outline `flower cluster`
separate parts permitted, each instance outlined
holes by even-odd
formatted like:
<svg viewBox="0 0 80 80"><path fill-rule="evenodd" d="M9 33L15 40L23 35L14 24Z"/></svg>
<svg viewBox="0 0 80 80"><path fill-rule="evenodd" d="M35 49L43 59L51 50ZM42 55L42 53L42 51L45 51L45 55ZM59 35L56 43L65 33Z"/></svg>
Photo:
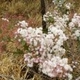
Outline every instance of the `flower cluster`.
<svg viewBox="0 0 80 80"><path fill-rule="evenodd" d="M54 16L54 21L55 21L53 25L54 25L58 28L64 31L66 30L67 24L69 20L69 16L65 14L61 17L57 15L58 16Z"/></svg>
<svg viewBox="0 0 80 80"><path fill-rule="evenodd" d="M69 25L72 30L75 26L76 29L76 27L80 27L80 16L77 15L77 13L75 13L70 23L69 24Z"/></svg>
<svg viewBox="0 0 80 80"><path fill-rule="evenodd" d="M19 27L16 33L17 35L19 34L21 36L28 46L27 54L24 55L25 61L26 63L27 61L27 66L29 67L33 67L34 63L37 63L39 66L39 70L45 74L51 77L63 77L68 76L68 72L71 71L72 71L70 65L69 67L68 62L67 58L59 58L61 57L65 54L65 50L62 46L64 41L68 40L67 39L66 35L64 34L63 30L59 29L61 28L56 27L56 25L50 25L48 29L48 33L46 34L42 32L42 28L40 26L39 28L25 27L27 25L23 26L25 25L22 26L22 22L20 23L21 27L20 29Z"/></svg>
<svg viewBox="0 0 80 80"><path fill-rule="evenodd" d="M79 16L75 13L72 19L71 18L71 23L70 21L69 26L72 32L72 36L76 39L78 37L80 37L80 16Z"/></svg>
<svg viewBox="0 0 80 80"><path fill-rule="evenodd" d="M66 76L70 78L72 78L67 75L71 75L71 74L67 72L72 71L73 71L71 67L70 66L69 64L68 66L68 59L66 58L62 58L61 60L61 58L57 56L53 56L47 59L42 63L40 65L40 70L45 74L51 77L66 77Z"/></svg>
<svg viewBox="0 0 80 80"><path fill-rule="evenodd" d="M48 12L43 16L43 19L44 21L52 23L54 21L54 17L53 17L52 13Z"/></svg>
<svg viewBox="0 0 80 80"><path fill-rule="evenodd" d="M3 21L5 21L9 22L10 21L6 18L2 18Z"/></svg>
<svg viewBox="0 0 80 80"><path fill-rule="evenodd" d="M71 3L65 0L52 0L52 1L54 4L55 10L57 8L58 11L61 11L59 13L63 12L62 13L62 14L66 14L64 13L69 14L69 12L73 7L74 9L74 5Z"/></svg>
<svg viewBox="0 0 80 80"><path fill-rule="evenodd" d="M67 3L66 5L65 3L65 7L70 10L71 6L72 6L71 3Z"/></svg>
<svg viewBox="0 0 80 80"><path fill-rule="evenodd" d="M73 40L74 39L80 38L80 16L75 13L71 19L70 21L70 16L66 14L63 14L61 18L59 15L54 15L53 13L54 17L52 15L52 17L54 21L54 23L52 25L58 29L63 31L64 33L68 30L67 29L71 32L71 35L67 34L66 36L68 36L66 37L71 36ZM47 20L44 21L48 22L46 21L49 20L49 15L45 14L44 16L47 16ZM46 19L45 17L44 19Z"/></svg>
<svg viewBox="0 0 80 80"><path fill-rule="evenodd" d="M66 0L53 0L52 2L59 7L63 7L62 6Z"/></svg>
<svg viewBox="0 0 80 80"><path fill-rule="evenodd" d="M65 53L65 49L61 47L63 44L63 42L67 40L67 38L63 32L63 31L57 28L52 25L51 25L48 30L48 34L42 33L42 28L41 27L39 28L31 28L33 27L25 28L18 28L17 33L20 34L29 46L29 49L33 52L38 52L39 54L43 54L41 53L45 54L50 53L50 54L55 53L56 55L59 54L61 55L61 53L64 54Z"/></svg>
<svg viewBox="0 0 80 80"><path fill-rule="evenodd" d="M24 28L25 28L29 25L28 24L25 20L21 21L18 21L20 22L16 25L20 26L19 25Z"/></svg>

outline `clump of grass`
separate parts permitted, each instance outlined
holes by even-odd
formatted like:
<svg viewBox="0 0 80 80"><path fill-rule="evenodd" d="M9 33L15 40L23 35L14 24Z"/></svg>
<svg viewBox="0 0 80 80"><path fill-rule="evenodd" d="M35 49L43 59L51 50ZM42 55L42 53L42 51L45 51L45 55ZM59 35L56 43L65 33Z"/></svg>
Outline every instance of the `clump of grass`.
<svg viewBox="0 0 80 80"><path fill-rule="evenodd" d="M23 1L14 2L16 1L14 0L12 1L7 5L8 13L13 14L24 14L25 13L26 5Z"/></svg>
<svg viewBox="0 0 80 80"><path fill-rule="evenodd" d="M34 1L36 0L25 1L27 0L12 0L8 1L9 0L5 1L0 1L0 17L5 17L3 16L8 17L12 19L13 19L15 15L16 19L13 21L17 21L16 20L21 18L22 16L23 18L21 20L25 18L26 20L27 18L27 21L31 23L31 26L40 26L41 24L41 16L40 5L40 1L38 0Z"/></svg>
<svg viewBox="0 0 80 80"><path fill-rule="evenodd" d="M33 0L29 1L21 0L11 0L10 2L8 1L3 1L3 4L1 0L0 2L0 8L2 9L0 9L4 14L4 12L12 14L12 15L15 14L19 15L20 14L29 16L27 15L34 15L39 13L40 9L40 1L38 0L34 1L36 0L31 1Z"/></svg>
<svg viewBox="0 0 80 80"><path fill-rule="evenodd" d="M43 77L39 74L35 72L31 69L27 68L25 63L23 61L23 55L15 55L12 53L3 53L5 54L0 54L0 79L3 80L46 80L47 77Z"/></svg>

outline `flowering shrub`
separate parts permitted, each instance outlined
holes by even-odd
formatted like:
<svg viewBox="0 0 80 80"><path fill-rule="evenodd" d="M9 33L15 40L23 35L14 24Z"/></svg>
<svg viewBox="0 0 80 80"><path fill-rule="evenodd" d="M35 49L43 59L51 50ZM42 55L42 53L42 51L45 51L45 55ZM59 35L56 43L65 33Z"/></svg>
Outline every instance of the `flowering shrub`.
<svg viewBox="0 0 80 80"><path fill-rule="evenodd" d="M19 27L18 29L16 33L16 34L21 36L26 43L26 44L28 47L27 54L24 55L25 61L27 62L27 66L29 67L33 67L33 64L36 63L40 66L39 67L40 71L41 71L49 76L53 75L52 78L53 77L61 77L59 76L63 77L63 75L66 76L68 75L64 75L68 73L67 72L71 71L70 69L72 68L68 65L67 61L64 63L62 64L67 64L62 66L58 62L54 63L56 62L52 59L56 59L58 58L62 61L68 58L63 59L65 58L61 59L60 57L61 57L65 54L65 50L62 46L64 41L66 41L68 39L62 30L52 25L48 28L48 32L47 34L43 33L42 34L42 29L41 27L39 28L26 27L26 26L24 27L25 24L28 24L26 23L25 22L23 26L22 27L23 22L22 24L23 20L20 25L21 25L20 29ZM46 74L48 73L47 71L45 72L42 71L45 69L44 65L46 66L46 62L48 61L55 66L52 66L52 68L50 68L51 65L49 63L49 67L48 65L47 68L49 68L52 72L52 69L54 70L54 68L56 68L56 72L58 68L55 67L59 67L60 69L60 67L64 69L61 69L62 71L61 75L60 72L56 73L55 71L54 74L51 72L50 75ZM66 69L65 71L65 66L69 66L69 69ZM52 60L54 61L51 61ZM55 76L54 75L55 74Z"/></svg>
<svg viewBox="0 0 80 80"><path fill-rule="evenodd" d="M52 15L50 12L48 12L44 15L43 20L48 23L48 22L51 23L48 28L48 30L47 34L43 32L41 27L37 28L33 28L28 26L28 23L24 21L21 21L17 24L20 25L20 29L19 27L16 32L17 37L20 36L20 41L24 40L26 43L26 44L28 47L24 55L24 61L27 62L27 66L30 67L34 67L34 65L36 62L38 66L39 64L38 70L39 68L39 71L47 75L52 78L56 77L63 78L68 77L69 80L72 80L72 74L70 72L74 71L73 70L69 64L68 63L68 58L63 58L64 54L65 56L66 51L64 47L62 46L64 46L64 42L70 39L74 40L78 38L79 36L80 38L80 29L79 31L80 23L80 16L79 16L76 14L74 14L71 18L69 13L62 14L62 15L58 13L58 12L57 10L55 15L55 10ZM66 0L60 0L59 2L55 2L58 0L53 0L54 4L61 8L65 1ZM69 10L70 10L71 3L67 3L65 7ZM59 3L61 4L56 4Z"/></svg>

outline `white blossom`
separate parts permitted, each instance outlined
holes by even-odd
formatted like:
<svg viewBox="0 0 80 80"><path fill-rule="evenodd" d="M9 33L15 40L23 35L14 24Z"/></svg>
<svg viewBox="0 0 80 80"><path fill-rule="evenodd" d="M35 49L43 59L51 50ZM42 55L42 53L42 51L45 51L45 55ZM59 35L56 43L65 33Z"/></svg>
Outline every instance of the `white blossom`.
<svg viewBox="0 0 80 80"><path fill-rule="evenodd" d="M70 10L71 6L71 3L67 3L66 5L65 3L65 7Z"/></svg>
<svg viewBox="0 0 80 80"><path fill-rule="evenodd" d="M54 21L53 15L49 12L48 12L43 16L43 20L47 22L51 19L53 19Z"/></svg>
<svg viewBox="0 0 80 80"><path fill-rule="evenodd" d="M3 21L5 21L9 22L10 21L6 18L2 18Z"/></svg>
<svg viewBox="0 0 80 80"><path fill-rule="evenodd" d="M57 56L54 56L49 59L47 57L47 60L43 61L44 62L40 64L40 69L38 70L40 70L45 74L51 77L64 77L63 76L64 75L68 77L70 78L68 79L72 78L69 76L72 76L67 73L70 71L72 71L72 69L70 65L69 66L67 58L65 58L61 59L61 58ZM64 60L66 61L63 61ZM67 74L69 75L66 75ZM61 75L62 75L62 76L61 76Z"/></svg>
<svg viewBox="0 0 80 80"><path fill-rule="evenodd" d="M28 24L25 20L21 21L18 21L20 22L16 25L19 25L24 28L25 28L29 25Z"/></svg>

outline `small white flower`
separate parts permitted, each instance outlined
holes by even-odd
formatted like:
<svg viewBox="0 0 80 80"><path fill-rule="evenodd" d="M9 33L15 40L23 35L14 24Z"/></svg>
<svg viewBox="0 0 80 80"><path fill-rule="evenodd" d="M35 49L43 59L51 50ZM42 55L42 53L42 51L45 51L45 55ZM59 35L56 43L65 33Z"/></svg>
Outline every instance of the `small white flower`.
<svg viewBox="0 0 80 80"><path fill-rule="evenodd" d="M66 5L65 3L65 7L68 9L72 8L71 7L71 3L67 3Z"/></svg>
<svg viewBox="0 0 80 80"><path fill-rule="evenodd" d="M72 21L71 23L70 21L69 26L71 29L75 27L75 25Z"/></svg>
<svg viewBox="0 0 80 80"><path fill-rule="evenodd" d="M10 21L6 18L2 18L3 21L5 21L9 22Z"/></svg>
<svg viewBox="0 0 80 80"><path fill-rule="evenodd" d="M68 80L72 80L72 76L73 78L72 74L68 73L67 76L68 76Z"/></svg>
<svg viewBox="0 0 80 80"><path fill-rule="evenodd" d="M19 21L19 23L18 23L21 27L25 28L29 25L28 24L27 22L23 20L24 21Z"/></svg>
<svg viewBox="0 0 80 80"><path fill-rule="evenodd" d="M33 67L33 62L29 63L26 65L29 67Z"/></svg>
<svg viewBox="0 0 80 80"><path fill-rule="evenodd" d="M80 35L80 30L76 30L75 33L75 34L78 38Z"/></svg>

